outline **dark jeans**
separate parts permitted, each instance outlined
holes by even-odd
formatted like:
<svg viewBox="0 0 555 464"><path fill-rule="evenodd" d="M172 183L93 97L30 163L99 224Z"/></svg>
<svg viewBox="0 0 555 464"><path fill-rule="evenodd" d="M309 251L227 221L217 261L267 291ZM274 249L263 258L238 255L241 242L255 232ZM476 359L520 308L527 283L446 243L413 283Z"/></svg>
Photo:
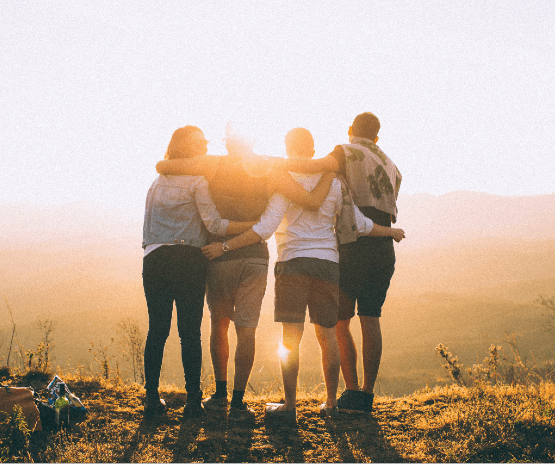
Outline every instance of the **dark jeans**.
<svg viewBox="0 0 555 464"><path fill-rule="evenodd" d="M176 308L178 332L181 342L182 361L187 393L194 393L200 391L200 380L202 361L201 331L208 260L202 254L200 248L183 245L161 246L143 258L143 283L149 317L149 329L146 342L144 359L145 371L145 388L152 391L158 388L165 344L170 331L174 300Z"/></svg>

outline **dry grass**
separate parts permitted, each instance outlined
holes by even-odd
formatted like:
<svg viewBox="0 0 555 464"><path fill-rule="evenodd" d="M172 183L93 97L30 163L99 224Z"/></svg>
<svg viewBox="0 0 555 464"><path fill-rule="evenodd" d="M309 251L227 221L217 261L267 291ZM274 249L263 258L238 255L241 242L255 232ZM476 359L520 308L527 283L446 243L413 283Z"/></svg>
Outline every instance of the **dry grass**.
<svg viewBox="0 0 555 464"><path fill-rule="evenodd" d="M212 414L196 420L181 422L181 412L186 400L185 392L172 387L161 391L168 404L167 414L154 421L146 421L142 414L143 389L138 386L115 385L94 378L77 376L64 378L72 390L83 400L90 412L87 419L65 431L54 433L35 433L27 450L12 460L43 462L554 462L555 455L555 384L543 383L538 386L477 386L470 388L454 386L423 390L402 398L377 397L373 416L345 415L333 421L319 417L318 408L322 399L308 394L300 394L297 426L271 426L264 422L264 403L280 400L279 394L246 398L256 411L256 422L250 426L228 422L224 415ZM33 379L11 379L27 384Z"/></svg>

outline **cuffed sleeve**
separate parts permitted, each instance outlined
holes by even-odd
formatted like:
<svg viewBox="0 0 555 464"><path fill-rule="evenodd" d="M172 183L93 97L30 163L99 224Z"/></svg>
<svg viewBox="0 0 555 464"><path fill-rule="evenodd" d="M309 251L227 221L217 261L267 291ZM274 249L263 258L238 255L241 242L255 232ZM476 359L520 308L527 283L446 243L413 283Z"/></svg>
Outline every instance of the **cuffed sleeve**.
<svg viewBox="0 0 555 464"><path fill-rule="evenodd" d="M373 221L365 216L363 214L356 205L353 205L354 209L357 234L357 235L361 236L369 234L373 228Z"/></svg>
<svg viewBox="0 0 555 464"><path fill-rule="evenodd" d="M264 212L260 218L259 222L252 227L252 230L264 240L267 240L274 233L285 216L289 202L286 198L279 194L274 194L270 199L269 203Z"/></svg>
<svg viewBox="0 0 555 464"><path fill-rule="evenodd" d="M205 178L201 178L195 192L195 201L196 207L201 218L208 231L213 234L222 236L226 234L227 229L229 225L229 219L222 219L210 195L207 182Z"/></svg>

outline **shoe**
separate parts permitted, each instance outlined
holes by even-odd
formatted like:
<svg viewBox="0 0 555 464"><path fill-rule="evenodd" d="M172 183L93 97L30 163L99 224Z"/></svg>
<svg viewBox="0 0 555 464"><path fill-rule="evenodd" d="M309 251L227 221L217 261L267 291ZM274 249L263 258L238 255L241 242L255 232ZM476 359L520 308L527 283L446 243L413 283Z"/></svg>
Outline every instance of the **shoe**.
<svg viewBox="0 0 555 464"><path fill-rule="evenodd" d="M228 414L228 420L239 421L255 421L255 412L253 409L249 408L247 404L243 403L242 408L234 407L235 406L230 406Z"/></svg>
<svg viewBox="0 0 555 464"><path fill-rule="evenodd" d="M369 413L373 412L372 411L373 407L374 394L373 393L369 393L362 391L363 395L363 400L364 412Z"/></svg>
<svg viewBox="0 0 555 464"><path fill-rule="evenodd" d="M204 409L212 411L220 411L227 410L228 406L228 398L226 397L214 398L214 396L210 396L212 397L207 398L202 402Z"/></svg>
<svg viewBox="0 0 555 464"><path fill-rule="evenodd" d="M327 408L327 404L323 402L320 406L320 416L325 417L336 417L339 415L339 411L337 406L335 406L331 408Z"/></svg>
<svg viewBox="0 0 555 464"><path fill-rule="evenodd" d="M296 409L292 410L279 410L278 408L284 404L281 403L266 403L265 416L265 420L279 420L287 422L296 422L297 416Z"/></svg>
<svg viewBox="0 0 555 464"><path fill-rule="evenodd" d="M184 408L182 415L182 420L185 420L193 418L197 418L203 416L205 412L202 404L190 402L187 402Z"/></svg>
<svg viewBox="0 0 555 464"><path fill-rule="evenodd" d="M371 395L367 393L362 391L348 390L347 388L338 399L337 404L338 410L342 412L357 413L364 413L371 412L371 402L370 404L370 408L368 411L367 403L365 395ZM373 397L373 393L371 396Z"/></svg>
<svg viewBox="0 0 555 464"><path fill-rule="evenodd" d="M144 412L145 417L151 417L165 413L166 408L166 404L164 400L159 398L154 397L149 399L147 396L145 403Z"/></svg>

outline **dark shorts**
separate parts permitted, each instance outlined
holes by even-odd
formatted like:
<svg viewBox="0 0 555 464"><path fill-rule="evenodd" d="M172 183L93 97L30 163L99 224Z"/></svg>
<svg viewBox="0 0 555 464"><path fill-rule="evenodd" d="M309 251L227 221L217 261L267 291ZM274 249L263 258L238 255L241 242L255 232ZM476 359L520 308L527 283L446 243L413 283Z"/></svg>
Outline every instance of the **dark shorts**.
<svg viewBox="0 0 555 464"><path fill-rule="evenodd" d="M275 322L304 323L308 305L310 322L326 328L336 327L339 304L339 264L331 261L321 259L301 257L282 262L277 262L275 266Z"/></svg>
<svg viewBox="0 0 555 464"><path fill-rule="evenodd" d="M355 243L348 247L340 247L340 307L338 320L348 320L355 316L355 306L358 307L358 316L381 317L382 309L395 267L395 256L392 242L377 241L370 245Z"/></svg>

